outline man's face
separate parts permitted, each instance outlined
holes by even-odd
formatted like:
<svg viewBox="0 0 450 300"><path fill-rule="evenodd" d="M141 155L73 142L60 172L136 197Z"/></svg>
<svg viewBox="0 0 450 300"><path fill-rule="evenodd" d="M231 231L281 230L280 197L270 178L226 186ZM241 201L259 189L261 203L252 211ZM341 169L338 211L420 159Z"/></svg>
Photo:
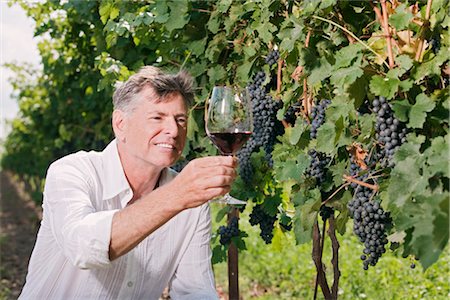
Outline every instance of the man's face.
<svg viewBox="0 0 450 300"><path fill-rule="evenodd" d="M175 163L182 153L186 141L187 125L187 108L182 96L178 93L171 93L159 102L151 88L144 88L137 96L132 112L125 114L123 132L125 138L123 145L128 157L144 167L148 165L160 168L168 167Z"/></svg>

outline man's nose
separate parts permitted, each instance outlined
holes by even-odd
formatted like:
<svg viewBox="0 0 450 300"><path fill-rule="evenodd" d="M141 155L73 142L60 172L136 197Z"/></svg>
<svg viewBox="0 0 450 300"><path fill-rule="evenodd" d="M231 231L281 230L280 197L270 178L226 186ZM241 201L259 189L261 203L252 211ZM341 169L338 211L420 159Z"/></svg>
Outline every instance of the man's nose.
<svg viewBox="0 0 450 300"><path fill-rule="evenodd" d="M177 136L179 131L179 127L177 122L176 119L172 118L168 118L168 119L165 125L165 133L171 136L171 137L175 137Z"/></svg>

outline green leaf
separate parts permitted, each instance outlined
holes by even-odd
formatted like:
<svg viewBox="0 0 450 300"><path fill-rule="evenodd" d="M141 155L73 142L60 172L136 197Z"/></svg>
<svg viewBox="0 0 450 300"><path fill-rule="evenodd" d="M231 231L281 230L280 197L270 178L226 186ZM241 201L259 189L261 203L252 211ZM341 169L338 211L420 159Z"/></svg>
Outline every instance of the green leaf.
<svg viewBox="0 0 450 300"><path fill-rule="evenodd" d="M167 2L170 9L169 19L165 22L165 26L168 31L171 32L176 29L179 29L184 27L189 21L189 15L187 14L188 8L188 2L185 0L173 0Z"/></svg>
<svg viewBox="0 0 450 300"><path fill-rule="evenodd" d="M312 229L317 218L319 207L320 209L321 201L320 193L316 189L313 193L308 196L308 200L302 205L296 208L294 219L294 232L296 239L297 244L302 244L310 241L311 237Z"/></svg>
<svg viewBox="0 0 450 300"><path fill-rule="evenodd" d="M389 16L389 24L393 25L398 31L403 29L408 28L409 25L414 16L413 15L406 6L404 3L400 5L395 9L395 13Z"/></svg>
<svg viewBox="0 0 450 300"><path fill-rule="evenodd" d="M434 109L435 105L435 104L426 94L422 93L416 97L416 102L411 108L409 115L409 123L406 125L410 128L422 128L423 124L425 121L427 115L426 112L430 112Z"/></svg>
<svg viewBox="0 0 450 300"><path fill-rule="evenodd" d="M400 84L400 80L396 78L392 78L384 77L377 75L376 75L371 78L369 86L370 86L370 91L374 94L378 96L383 96L387 98L388 99L392 99L395 95L398 90Z"/></svg>
<svg viewBox="0 0 450 300"><path fill-rule="evenodd" d="M368 81L366 77L367 76L360 76L351 84L350 85L346 90L349 98L352 99L356 106L357 107L358 107L363 104L364 101L368 92Z"/></svg>
<svg viewBox="0 0 450 300"><path fill-rule="evenodd" d="M198 40L194 41L193 41L188 44L189 48L189 50L191 50L193 55L199 56L203 54L206 46L206 38Z"/></svg>
<svg viewBox="0 0 450 300"><path fill-rule="evenodd" d="M291 160L287 161L281 165L279 165L280 169L280 172L277 172L276 177L277 175L277 180L282 181L288 181L292 179L298 181L304 172L308 167L310 163L310 157L303 153L302 153L297 156L295 160Z"/></svg>
<svg viewBox="0 0 450 300"><path fill-rule="evenodd" d="M301 137L307 128L307 127L304 122L296 122L295 126L293 128L289 128L286 130L289 137L289 141L291 145L296 145L299 141Z"/></svg>
<svg viewBox="0 0 450 300"><path fill-rule="evenodd" d="M399 121L403 122L407 122L408 120L409 111L410 111L412 106L407 99L403 99L405 100L398 101L398 100L393 103L392 106L392 111L393 109L395 115Z"/></svg>
<svg viewBox="0 0 450 300"><path fill-rule="evenodd" d="M217 223L220 223L223 219L228 213L230 211L230 207L228 206L222 208L217 212L215 220Z"/></svg>
<svg viewBox="0 0 450 300"><path fill-rule="evenodd" d="M105 24L109 20L110 16L110 12L112 8L112 4L104 1L102 1L99 8L99 12L101 19L102 23Z"/></svg>
<svg viewBox="0 0 450 300"><path fill-rule="evenodd" d="M332 153L335 149L335 145L336 133L334 125L330 123L326 122L318 129L317 134L317 151L327 153L327 154Z"/></svg>
<svg viewBox="0 0 450 300"><path fill-rule="evenodd" d="M396 62L399 66L401 68L407 71L413 66L413 62L414 62L412 58L408 55L399 55L401 56L396 57Z"/></svg>
<svg viewBox="0 0 450 300"><path fill-rule="evenodd" d="M329 169L332 174L333 178L333 182L335 186L338 186L342 184L343 182L343 176L346 172L346 167L347 163L344 161L342 161L330 166Z"/></svg>
<svg viewBox="0 0 450 300"><path fill-rule="evenodd" d="M227 253L226 248L220 245L216 245L213 249L212 254L212 264L216 264L218 263L225 262L227 259Z"/></svg>
<svg viewBox="0 0 450 300"><path fill-rule="evenodd" d="M236 246L238 250L247 250L245 242L240 235L239 237L238 237L233 237L231 238L231 242Z"/></svg>
<svg viewBox="0 0 450 300"><path fill-rule="evenodd" d="M212 33L215 34L219 31L220 23L221 25L220 19L221 13L220 15L219 11L213 11L207 24L207 26L208 30Z"/></svg>
<svg viewBox="0 0 450 300"><path fill-rule="evenodd" d="M220 65L215 65L215 66L209 69L208 68L207 74L209 77L209 82L213 85L214 85L221 82L221 81L225 79L227 74L224 68Z"/></svg>
<svg viewBox="0 0 450 300"><path fill-rule="evenodd" d="M217 4L217 10L221 13L226 13L229 8L231 5L233 1L234 0L219 0Z"/></svg>
<svg viewBox="0 0 450 300"><path fill-rule="evenodd" d="M344 235L346 231L347 225L347 223L349 219L349 214L348 210L346 210L344 211L339 213L335 220L336 228L336 230L340 233L338 234Z"/></svg>
<svg viewBox="0 0 450 300"><path fill-rule="evenodd" d="M266 23L262 23L258 26L256 27L257 33L258 31L259 36L263 42L268 43L273 39L273 37L272 33L276 31L276 27L272 24L267 22Z"/></svg>
<svg viewBox="0 0 450 300"><path fill-rule="evenodd" d="M361 52L362 48L363 47L359 44L350 44L350 45L339 50L336 54L335 58L336 60L334 65L333 66L335 70L337 70L341 68L349 67L354 61L362 56Z"/></svg>
<svg viewBox="0 0 450 300"><path fill-rule="evenodd" d="M326 59L326 58L322 57L318 62L318 67L312 69L308 78L308 83L312 86L314 86L319 83L323 80L329 77L332 71L332 67Z"/></svg>
<svg viewBox="0 0 450 300"><path fill-rule="evenodd" d="M358 135L358 140L362 142L363 140L370 139L374 127L375 121L375 115L371 114L365 114L358 117L358 121L360 132L359 137Z"/></svg>
<svg viewBox="0 0 450 300"><path fill-rule="evenodd" d="M244 85L248 83L250 76L249 77L250 71L256 59L252 59L254 60L248 60L246 61L242 64L237 67L236 72L237 79L244 84Z"/></svg>
<svg viewBox="0 0 450 300"><path fill-rule="evenodd" d="M445 51L440 51L437 55L429 60L417 65L417 67L412 69L411 72L412 77L415 81L417 83L426 77L432 77L433 75L440 76L441 72L441 67L448 59L448 53Z"/></svg>
<svg viewBox="0 0 450 300"><path fill-rule="evenodd" d="M119 8L115 7L111 7L110 13L109 16L111 20L114 20L118 15L119 17L120 12Z"/></svg>
<svg viewBox="0 0 450 300"><path fill-rule="evenodd" d="M449 137L448 135L444 137L439 136L433 139L429 148L423 153L426 158L429 166L428 171L430 172L429 177L433 176L436 174L442 174L443 176L450 177L449 164L449 155L450 151L449 144Z"/></svg>
<svg viewBox="0 0 450 300"><path fill-rule="evenodd" d="M294 23L294 27L290 28L285 28L281 30L280 31L277 37L281 40L280 47L280 48L289 52L293 51L298 41L302 36L303 35L302 31L304 27L302 25Z"/></svg>
<svg viewBox="0 0 450 300"><path fill-rule="evenodd" d="M420 194L424 191L428 184L428 179L421 175L419 162L413 158L409 157L404 160L397 163L391 174L391 177L388 188L389 204L394 204L398 207L402 207L407 200L411 198L413 194Z"/></svg>
<svg viewBox="0 0 450 300"><path fill-rule="evenodd" d="M333 72L332 73L330 80L333 85L343 88L344 90L356 81L356 79L357 79L363 75L363 71L359 66L355 65L348 68L343 68Z"/></svg>

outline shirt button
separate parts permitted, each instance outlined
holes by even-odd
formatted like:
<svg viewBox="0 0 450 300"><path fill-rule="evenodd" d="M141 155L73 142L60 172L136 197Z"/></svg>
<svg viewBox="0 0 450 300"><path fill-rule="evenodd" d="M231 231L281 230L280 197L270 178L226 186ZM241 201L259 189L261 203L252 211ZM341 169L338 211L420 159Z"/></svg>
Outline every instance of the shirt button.
<svg viewBox="0 0 450 300"><path fill-rule="evenodd" d="M130 280L127 284L128 287L132 287L133 286L133 282L131 281Z"/></svg>

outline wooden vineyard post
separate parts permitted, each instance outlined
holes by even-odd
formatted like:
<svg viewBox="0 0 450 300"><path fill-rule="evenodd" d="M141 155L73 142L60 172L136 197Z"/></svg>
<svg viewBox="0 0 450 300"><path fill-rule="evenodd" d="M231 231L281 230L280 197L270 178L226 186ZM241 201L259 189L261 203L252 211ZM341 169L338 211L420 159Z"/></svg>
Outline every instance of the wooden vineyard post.
<svg viewBox="0 0 450 300"><path fill-rule="evenodd" d="M228 251L228 270L229 292L229 300L239 300L239 293L238 270L238 250L235 244L231 241ZM229 223L232 219L234 217L238 218L239 212L238 208L232 207L228 215L228 221Z"/></svg>

